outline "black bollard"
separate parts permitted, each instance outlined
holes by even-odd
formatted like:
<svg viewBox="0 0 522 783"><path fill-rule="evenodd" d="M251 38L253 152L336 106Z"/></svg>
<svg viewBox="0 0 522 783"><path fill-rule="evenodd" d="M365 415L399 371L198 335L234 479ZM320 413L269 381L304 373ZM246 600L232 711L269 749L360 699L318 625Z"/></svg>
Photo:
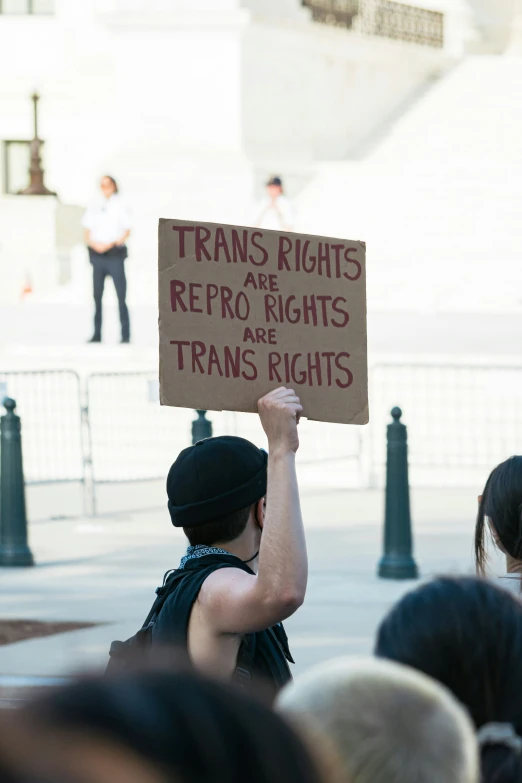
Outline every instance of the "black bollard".
<svg viewBox="0 0 522 783"><path fill-rule="evenodd" d="M27 525L21 437L21 418L15 414L16 403L13 399L7 398L2 402L8 413L0 418L0 566L34 566L33 557L28 545L27 536Z"/></svg>
<svg viewBox="0 0 522 783"><path fill-rule="evenodd" d="M378 574L381 578L392 579L414 579L418 577L418 570L412 555L412 538L408 473L407 428L401 422L402 410L396 406L391 412L393 422L387 426L387 464L384 537L384 554L379 563Z"/></svg>
<svg viewBox="0 0 522 783"><path fill-rule="evenodd" d="M207 419L206 416L207 410L195 410L198 415L198 418L192 422L192 443L193 445L199 441L212 437L212 422Z"/></svg>

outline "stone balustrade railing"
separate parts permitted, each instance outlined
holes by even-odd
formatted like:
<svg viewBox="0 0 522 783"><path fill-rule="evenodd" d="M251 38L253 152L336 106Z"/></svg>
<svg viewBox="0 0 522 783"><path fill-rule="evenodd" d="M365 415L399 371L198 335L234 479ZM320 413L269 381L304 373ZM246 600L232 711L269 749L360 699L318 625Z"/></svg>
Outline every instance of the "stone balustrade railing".
<svg viewBox="0 0 522 783"><path fill-rule="evenodd" d="M434 11L388 0L302 0L303 5L311 10L312 18L318 22L356 30L365 34L385 37L438 48L444 48L444 14Z"/></svg>

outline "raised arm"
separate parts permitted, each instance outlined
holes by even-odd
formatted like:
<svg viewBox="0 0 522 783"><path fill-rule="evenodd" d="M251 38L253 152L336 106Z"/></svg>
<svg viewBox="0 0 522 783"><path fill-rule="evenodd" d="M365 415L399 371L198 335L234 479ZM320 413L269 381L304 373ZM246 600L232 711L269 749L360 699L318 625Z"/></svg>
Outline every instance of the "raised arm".
<svg viewBox="0 0 522 783"><path fill-rule="evenodd" d="M250 575L238 569L229 568L216 571L205 582L200 593L199 602L216 634L233 633L246 633L264 629L285 619L294 613L304 601L308 572L306 546L299 497L295 465L295 455L298 445L297 425L302 408L294 390L280 388L263 397L258 404L259 415L269 443L267 499L266 512L261 540L257 576Z"/></svg>

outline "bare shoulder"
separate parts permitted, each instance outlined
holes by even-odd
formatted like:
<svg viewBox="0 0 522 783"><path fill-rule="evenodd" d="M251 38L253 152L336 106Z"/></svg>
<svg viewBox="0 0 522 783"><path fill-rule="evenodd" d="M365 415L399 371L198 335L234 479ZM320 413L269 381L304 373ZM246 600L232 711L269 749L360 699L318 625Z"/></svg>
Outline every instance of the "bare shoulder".
<svg viewBox="0 0 522 783"><path fill-rule="evenodd" d="M204 622L213 634L241 634L261 631L285 619L298 607L288 601L284 595L273 596L259 581L257 576L236 568L231 567L216 570L206 579L201 588L197 603L198 610L204 617Z"/></svg>
<svg viewBox="0 0 522 783"><path fill-rule="evenodd" d="M240 569L232 567L225 567L212 572L206 579L201 588L199 595L199 599L200 603L206 606L213 606L243 591L247 592L253 587L257 580L256 576L247 573Z"/></svg>

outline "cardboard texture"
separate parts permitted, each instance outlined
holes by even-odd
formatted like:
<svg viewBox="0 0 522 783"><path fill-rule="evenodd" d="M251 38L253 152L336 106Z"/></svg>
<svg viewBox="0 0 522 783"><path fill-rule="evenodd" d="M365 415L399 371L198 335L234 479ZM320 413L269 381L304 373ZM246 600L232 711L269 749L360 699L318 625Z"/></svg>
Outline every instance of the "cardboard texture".
<svg viewBox="0 0 522 783"><path fill-rule="evenodd" d="M368 422L365 243L360 242L216 224L159 219L159 288L160 394L161 404L199 409L256 412L258 399L278 386L292 387L300 397L306 418L330 422L364 424Z"/></svg>

